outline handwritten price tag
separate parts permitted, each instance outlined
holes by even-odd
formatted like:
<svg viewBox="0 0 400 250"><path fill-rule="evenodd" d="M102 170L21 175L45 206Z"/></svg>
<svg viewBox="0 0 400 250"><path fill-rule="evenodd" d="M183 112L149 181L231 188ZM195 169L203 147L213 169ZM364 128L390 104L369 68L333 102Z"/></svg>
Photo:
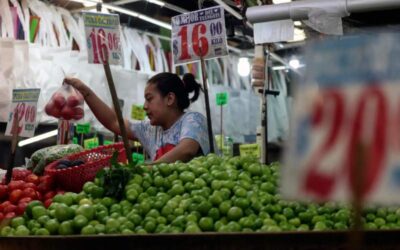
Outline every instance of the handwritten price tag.
<svg viewBox="0 0 400 250"><path fill-rule="evenodd" d="M85 26L85 31L87 43L88 51L88 55L89 63L98 64L103 64L107 62L110 64L118 65L121 64L122 59L120 39L120 26L119 15L113 14L94 13L90 12L84 12L83 15Z"/></svg>
<svg viewBox="0 0 400 250"><path fill-rule="evenodd" d="M142 105L132 105L131 116L132 119L139 120L144 120L146 115L146 112L144 110Z"/></svg>
<svg viewBox="0 0 400 250"><path fill-rule="evenodd" d="M36 122L37 110L37 103L40 93L40 89L14 89L13 92L12 103L9 114L9 117L6 129L5 135L10 136L15 133L22 137L32 137L34 134ZM18 131L12 131L13 123L14 122L18 122ZM14 118L16 113L18 113L18 120L16 121Z"/></svg>
<svg viewBox="0 0 400 250"><path fill-rule="evenodd" d="M241 144L239 147L240 156L245 156L260 157L260 149L258 144Z"/></svg>
<svg viewBox="0 0 400 250"><path fill-rule="evenodd" d="M95 148L99 146L99 141L98 137L93 137L95 138L92 138L84 140L84 148L87 149L91 149Z"/></svg>
<svg viewBox="0 0 400 250"><path fill-rule="evenodd" d="M172 49L174 57L174 65L192 62L198 60L202 57L206 59L228 55L226 36L224 13L224 9L221 7L213 7L172 17Z"/></svg>
<svg viewBox="0 0 400 250"><path fill-rule="evenodd" d="M90 132L91 128L91 127L90 123L85 123L81 124L77 124L76 127L76 132L79 134L88 134Z"/></svg>
<svg viewBox="0 0 400 250"><path fill-rule="evenodd" d="M216 96L216 103L218 106L222 106L226 104L227 104L228 100L228 93L226 92L220 92L222 93L217 93Z"/></svg>
<svg viewBox="0 0 400 250"><path fill-rule="evenodd" d="M361 184L361 197L367 202L389 203L400 202L400 128L400 67L398 61L400 50L398 43L400 36L387 34L370 37L360 37L319 43L309 49L307 55L307 80L299 87L293 111L294 123L283 170L281 187L284 196L299 199L334 200L347 202L351 200L356 182ZM377 43L386 45L376 50Z"/></svg>

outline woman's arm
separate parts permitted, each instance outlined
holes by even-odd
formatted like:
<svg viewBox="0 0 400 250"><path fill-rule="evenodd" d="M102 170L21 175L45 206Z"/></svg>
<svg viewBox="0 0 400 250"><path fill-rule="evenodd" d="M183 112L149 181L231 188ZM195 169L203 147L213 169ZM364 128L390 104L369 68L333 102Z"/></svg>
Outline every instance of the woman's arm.
<svg viewBox="0 0 400 250"><path fill-rule="evenodd" d="M65 78L64 82L72 86L82 94L87 104L95 116L102 125L114 133L121 134L117 118L115 111L106 104L87 86L83 82L76 78ZM129 123L125 118L124 122L127 129L128 138L133 140L136 139L132 131L128 129Z"/></svg>
<svg viewBox="0 0 400 250"><path fill-rule="evenodd" d="M200 146L198 142L194 140L189 138L185 138L180 141L173 149L165 154L153 163L171 163L175 162L179 160L183 162L187 162L194 158L197 154L200 148Z"/></svg>

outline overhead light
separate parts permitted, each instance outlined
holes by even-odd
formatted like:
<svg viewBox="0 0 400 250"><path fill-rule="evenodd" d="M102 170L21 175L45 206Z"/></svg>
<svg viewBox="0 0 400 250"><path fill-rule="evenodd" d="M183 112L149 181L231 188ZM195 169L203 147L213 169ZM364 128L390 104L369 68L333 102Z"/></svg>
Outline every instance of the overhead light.
<svg viewBox="0 0 400 250"><path fill-rule="evenodd" d="M294 26L301 26L302 25L301 21L294 21Z"/></svg>
<svg viewBox="0 0 400 250"><path fill-rule="evenodd" d="M17 146L22 147L29 144L46 139L57 135L58 134L58 130L53 130L48 132L47 132L43 134L38 135L28 139L22 140L17 144L19 145Z"/></svg>
<svg viewBox="0 0 400 250"><path fill-rule="evenodd" d="M273 0L273 3L276 4L288 3L292 1L290 0Z"/></svg>
<svg viewBox="0 0 400 250"><path fill-rule="evenodd" d="M110 4L104 4L103 2L102 6L103 8L107 8L108 10L112 10L121 13L129 15L135 17L137 17L143 20L154 24L167 29L172 30L172 26L168 23L163 22L147 16L142 14L140 14L134 11L129 10L125 8L120 7ZM82 3L82 4L87 3L95 3L96 5L97 1L95 0L70 0L72 1ZM149 2L152 1L151 2L155 1L159 2L158 0L149 0Z"/></svg>
<svg viewBox="0 0 400 250"><path fill-rule="evenodd" d="M297 59L291 59L289 62L290 67L295 68L293 69L298 69L300 66L300 61Z"/></svg>
<svg viewBox="0 0 400 250"><path fill-rule="evenodd" d="M272 69L275 70L284 70L288 68L285 66L273 66Z"/></svg>
<svg viewBox="0 0 400 250"><path fill-rule="evenodd" d="M250 66L249 59L246 57L240 57L238 63L237 68L238 72L241 77L245 77L249 75L250 73Z"/></svg>
<svg viewBox="0 0 400 250"><path fill-rule="evenodd" d="M164 2L157 0L147 0L147 2L153 3L163 7L165 4Z"/></svg>
<svg viewBox="0 0 400 250"><path fill-rule="evenodd" d="M295 28L294 29L294 37L293 41L302 41L306 39L306 37L305 33L303 29Z"/></svg>

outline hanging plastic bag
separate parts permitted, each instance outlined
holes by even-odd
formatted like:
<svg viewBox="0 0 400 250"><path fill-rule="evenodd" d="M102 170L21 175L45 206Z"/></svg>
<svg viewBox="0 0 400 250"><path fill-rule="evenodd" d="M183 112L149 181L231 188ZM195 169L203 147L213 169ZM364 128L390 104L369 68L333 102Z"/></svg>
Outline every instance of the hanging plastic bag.
<svg viewBox="0 0 400 250"><path fill-rule="evenodd" d="M75 89L71 85L63 84L61 88L56 91L52 96L49 102L46 104L45 111L47 115L66 120L72 120L76 121L82 119L84 115L84 112L83 108L84 100L83 96Z"/></svg>

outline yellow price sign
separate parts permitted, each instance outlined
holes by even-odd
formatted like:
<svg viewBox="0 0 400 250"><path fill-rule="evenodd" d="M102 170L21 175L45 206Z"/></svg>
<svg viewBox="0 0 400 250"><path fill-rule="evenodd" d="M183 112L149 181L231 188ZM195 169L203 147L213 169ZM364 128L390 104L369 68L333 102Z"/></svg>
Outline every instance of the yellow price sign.
<svg viewBox="0 0 400 250"><path fill-rule="evenodd" d="M99 146L99 142L98 137L93 137L95 138L92 138L84 140L84 148L87 149L91 149L95 148Z"/></svg>
<svg viewBox="0 0 400 250"><path fill-rule="evenodd" d="M137 120L144 120L146 115L146 112L144 110L142 105L137 105L133 104L132 106L131 113L131 118Z"/></svg>
<svg viewBox="0 0 400 250"><path fill-rule="evenodd" d="M256 144L243 144L239 146L240 156L247 156L260 157L260 150L259 145L255 143Z"/></svg>

